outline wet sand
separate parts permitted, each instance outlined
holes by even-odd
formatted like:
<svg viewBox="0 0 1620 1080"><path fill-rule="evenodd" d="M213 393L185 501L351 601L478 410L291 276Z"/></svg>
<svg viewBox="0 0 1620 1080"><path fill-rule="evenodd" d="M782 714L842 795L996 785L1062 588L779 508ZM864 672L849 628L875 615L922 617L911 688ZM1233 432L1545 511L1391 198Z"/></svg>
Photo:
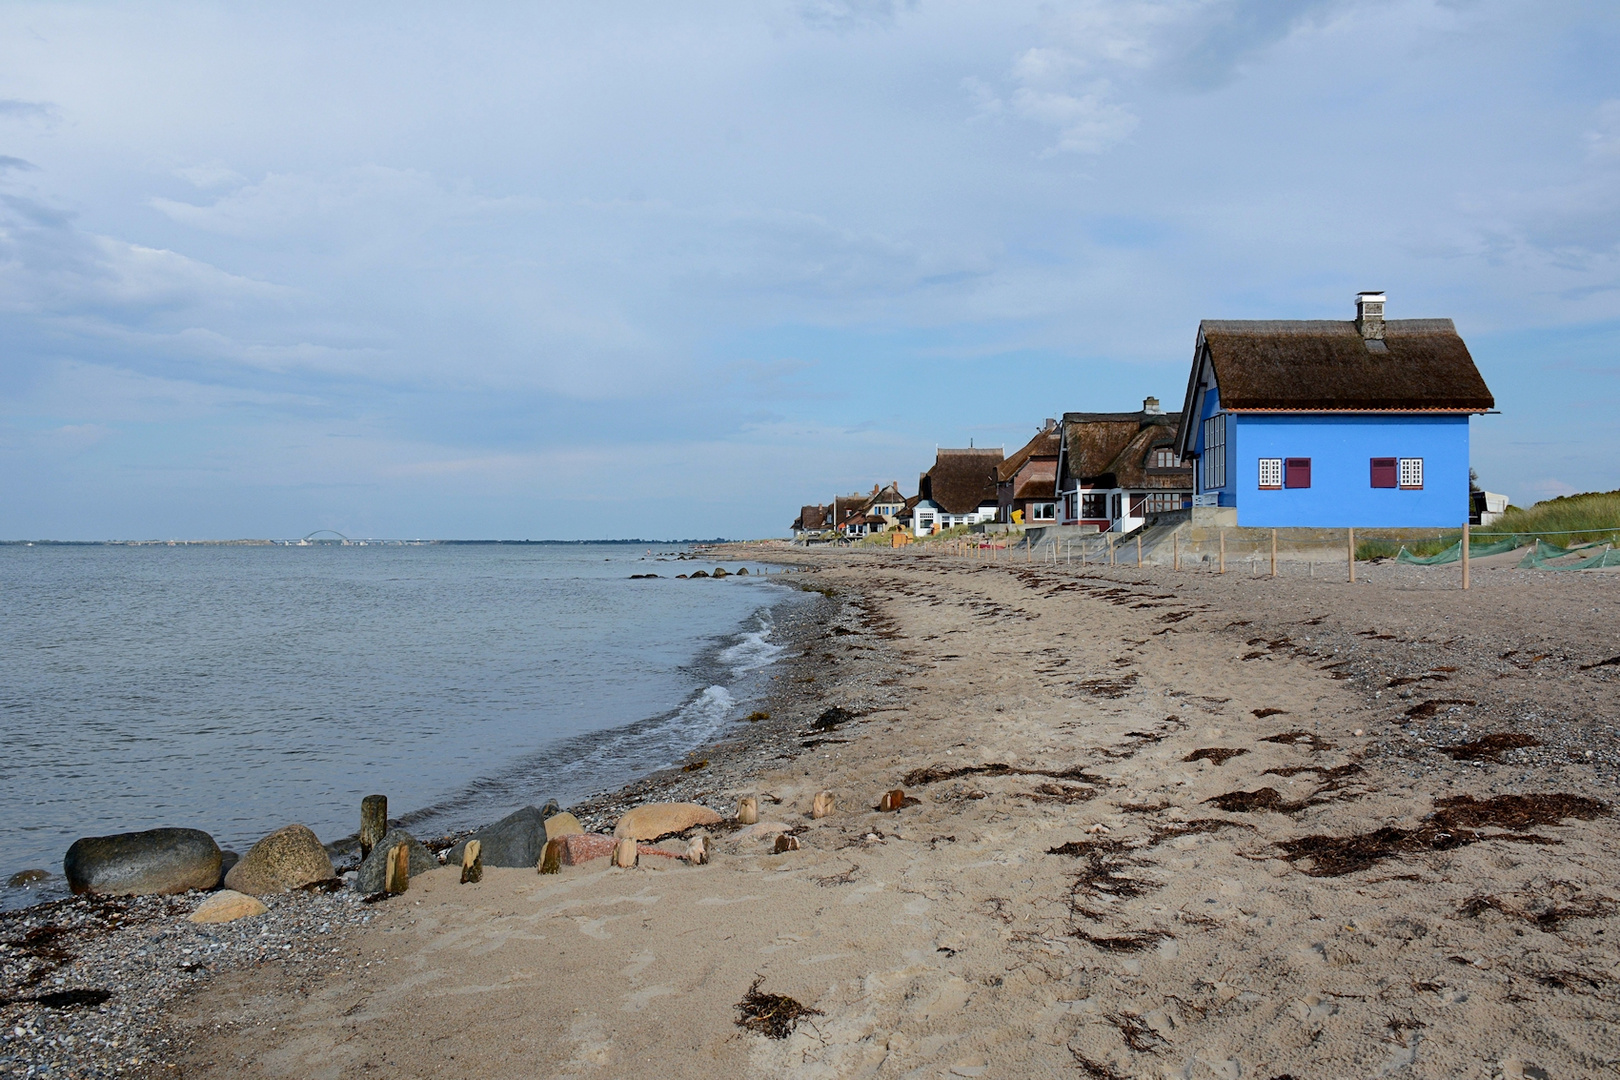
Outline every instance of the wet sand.
<svg viewBox="0 0 1620 1080"><path fill-rule="evenodd" d="M428 873L341 942L349 963L319 975L267 967L221 974L171 1013L174 1055L184 1076L340 1077L376 1069L400 1076L952 1076L1228 1077L1605 1075L1620 1058L1613 911L1620 894L1620 831L1610 809L1620 757L1617 735L1619 577L1477 569L1470 593L1433 568L1363 567L1360 583L1171 571L972 564L927 553L784 552L840 603L820 641L803 646L782 698L801 725L829 704L846 704L859 718L832 731L773 736L773 749L709 784L711 804L758 792L762 817L794 832L802 850L773 855L770 840L717 831L717 858L702 868L647 856L631 871L595 862L552 877L500 869L465 887L451 868ZM754 984L813 1009L780 1041L737 1026L738 1006ZM894 814L872 810L882 791L900 786L911 799ZM810 821L811 798L831 790L839 812Z"/></svg>

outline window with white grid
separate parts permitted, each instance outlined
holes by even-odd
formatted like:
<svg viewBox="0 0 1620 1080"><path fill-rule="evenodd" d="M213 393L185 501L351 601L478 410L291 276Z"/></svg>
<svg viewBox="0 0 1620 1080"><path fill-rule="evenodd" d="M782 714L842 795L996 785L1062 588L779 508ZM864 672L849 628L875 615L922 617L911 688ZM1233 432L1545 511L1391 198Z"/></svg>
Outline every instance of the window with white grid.
<svg viewBox="0 0 1620 1080"><path fill-rule="evenodd" d="M1423 485L1423 458L1401 458L1399 462L1399 484L1401 488L1412 489L1421 489Z"/></svg>
<svg viewBox="0 0 1620 1080"><path fill-rule="evenodd" d="M1281 458L1260 458L1259 463L1259 475L1258 486L1263 489L1280 489L1283 484L1283 463Z"/></svg>
<svg viewBox="0 0 1620 1080"><path fill-rule="evenodd" d="M1204 420L1204 444L1202 458L1203 490L1210 491L1225 488L1226 418L1225 414L1218 413Z"/></svg>

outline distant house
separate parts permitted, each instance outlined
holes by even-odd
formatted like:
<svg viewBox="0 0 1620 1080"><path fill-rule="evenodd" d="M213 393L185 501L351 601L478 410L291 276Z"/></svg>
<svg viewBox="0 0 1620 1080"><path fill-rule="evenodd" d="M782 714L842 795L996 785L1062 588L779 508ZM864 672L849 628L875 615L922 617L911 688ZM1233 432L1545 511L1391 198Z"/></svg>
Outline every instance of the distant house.
<svg viewBox="0 0 1620 1080"><path fill-rule="evenodd" d="M937 529L994 521L997 513L997 468L1004 456L1002 448L937 449L935 464L920 476L918 500L913 510L915 535L928 535Z"/></svg>
<svg viewBox="0 0 1620 1080"><path fill-rule="evenodd" d="M998 520L1007 523L1048 524L1055 522L1057 514L1056 489L1057 464L1061 447L1061 433L1055 420L1049 418L1030 442L1000 463L997 470Z"/></svg>
<svg viewBox="0 0 1620 1080"><path fill-rule="evenodd" d="M1065 413L1060 428L1059 456L1056 469L1061 524L1094 526L1101 532L1128 532L1144 524L1149 515L1188 508L1192 500L1193 471L1182 462L1174 443L1181 414L1162 412L1158 398L1147 397L1140 412L1096 413Z"/></svg>
<svg viewBox="0 0 1620 1080"><path fill-rule="evenodd" d="M886 486L874 485L872 490L842 521L838 530L853 539L884 531L897 525L897 517L906 506L908 500L900 492L896 481Z"/></svg>
<svg viewBox="0 0 1620 1080"><path fill-rule="evenodd" d="M802 507L798 518L794 520L791 529L795 537L800 539L815 535L828 530L832 527L831 506L816 504Z"/></svg>
<svg viewBox="0 0 1620 1080"><path fill-rule="evenodd" d="M1494 399L1450 319L1384 320L1385 294L1363 293L1357 296L1355 321L1203 321L1199 328L1177 445L1179 453L1197 462L1196 506L1213 520L1259 527L1445 527L1466 521L1470 512L1469 418L1494 409Z"/></svg>

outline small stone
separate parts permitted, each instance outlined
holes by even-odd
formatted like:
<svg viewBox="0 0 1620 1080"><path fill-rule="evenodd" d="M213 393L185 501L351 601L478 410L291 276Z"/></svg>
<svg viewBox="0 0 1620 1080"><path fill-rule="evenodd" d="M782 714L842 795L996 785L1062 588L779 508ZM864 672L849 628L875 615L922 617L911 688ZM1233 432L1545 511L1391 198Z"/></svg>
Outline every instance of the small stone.
<svg viewBox="0 0 1620 1080"><path fill-rule="evenodd" d="M225 887L244 893L258 895L286 891L335 877L335 872L329 856L313 831L301 824L291 824L272 833L255 843L225 877Z"/></svg>
<svg viewBox="0 0 1620 1080"><path fill-rule="evenodd" d="M745 567L741 567L736 573L740 576L746 576L750 574L749 568Z"/></svg>
<svg viewBox="0 0 1620 1080"><path fill-rule="evenodd" d="M573 814L566 812L561 812L546 818L544 822L547 841L570 835L582 835L585 831L579 821Z"/></svg>
<svg viewBox="0 0 1620 1080"><path fill-rule="evenodd" d="M740 798L738 802L737 817L738 822L745 825L752 825L758 822L758 804L756 796L745 796Z"/></svg>
<svg viewBox="0 0 1620 1080"><path fill-rule="evenodd" d="M793 835L785 833L777 836L774 846L774 853L781 853L800 850L799 840Z"/></svg>
<svg viewBox="0 0 1620 1080"><path fill-rule="evenodd" d="M1353 736L1360 737L1364 735L1364 729L1358 728L1352 731Z"/></svg>
<svg viewBox="0 0 1620 1080"><path fill-rule="evenodd" d="M904 806L905 796L903 789L893 789L882 796L878 809L882 812L891 812L900 810Z"/></svg>
<svg viewBox="0 0 1620 1080"><path fill-rule="evenodd" d="M714 578L723 578L729 576L729 572L722 567L717 567L711 576Z"/></svg>
<svg viewBox="0 0 1620 1080"><path fill-rule="evenodd" d="M195 889L211 889L220 882L221 851L208 834L196 829L164 828L75 840L64 858L64 872L72 892L114 895L173 894Z"/></svg>
<svg viewBox="0 0 1620 1080"><path fill-rule="evenodd" d="M25 887L46 880L51 876L50 872L42 869L27 869L19 872L11 876L7 882L8 887Z"/></svg>
<svg viewBox="0 0 1620 1080"><path fill-rule="evenodd" d="M613 853L613 865L620 868L632 868L636 866L638 861L638 845L634 838L626 836L617 839Z"/></svg>
<svg viewBox="0 0 1620 1080"><path fill-rule="evenodd" d="M611 856L616 846L616 841L614 837L597 834L579 834L560 838L565 846L561 860L562 865L574 866L581 865L595 859Z"/></svg>
<svg viewBox="0 0 1620 1080"><path fill-rule="evenodd" d="M210 895L189 917L189 921L196 923L223 923L260 915L268 911L267 906L257 898L229 889L223 889Z"/></svg>
<svg viewBox="0 0 1620 1080"><path fill-rule="evenodd" d="M616 837L649 840L683 831L694 826L719 824L723 819L721 815L706 807L691 803L661 803L640 806L627 811L620 819L614 831Z"/></svg>
<svg viewBox="0 0 1620 1080"><path fill-rule="evenodd" d="M833 813L835 809L835 799L831 791L821 791L815 795L812 803L810 816L814 819L823 818Z"/></svg>
<svg viewBox="0 0 1620 1080"><path fill-rule="evenodd" d="M1092 834L1105 834L1111 831L1109 827L1101 823L1095 823L1086 829L1087 833Z"/></svg>

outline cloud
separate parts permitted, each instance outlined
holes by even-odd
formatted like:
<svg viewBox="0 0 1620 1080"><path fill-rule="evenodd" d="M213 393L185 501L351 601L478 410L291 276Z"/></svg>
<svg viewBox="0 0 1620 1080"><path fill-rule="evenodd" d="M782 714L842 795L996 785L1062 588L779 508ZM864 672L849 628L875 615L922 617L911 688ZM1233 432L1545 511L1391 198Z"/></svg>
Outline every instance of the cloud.
<svg viewBox="0 0 1620 1080"><path fill-rule="evenodd" d="M798 9L801 18L813 27L838 31L846 31L866 27L882 27L892 25L899 11L916 7L916 0L799 0Z"/></svg>
<svg viewBox="0 0 1620 1080"><path fill-rule="evenodd" d="M37 166L23 159L10 156L0 155L0 173L7 171L37 171Z"/></svg>
<svg viewBox="0 0 1620 1080"><path fill-rule="evenodd" d="M56 114L56 107L47 103L10 99L0 99L0 117L47 120L54 119Z"/></svg>

